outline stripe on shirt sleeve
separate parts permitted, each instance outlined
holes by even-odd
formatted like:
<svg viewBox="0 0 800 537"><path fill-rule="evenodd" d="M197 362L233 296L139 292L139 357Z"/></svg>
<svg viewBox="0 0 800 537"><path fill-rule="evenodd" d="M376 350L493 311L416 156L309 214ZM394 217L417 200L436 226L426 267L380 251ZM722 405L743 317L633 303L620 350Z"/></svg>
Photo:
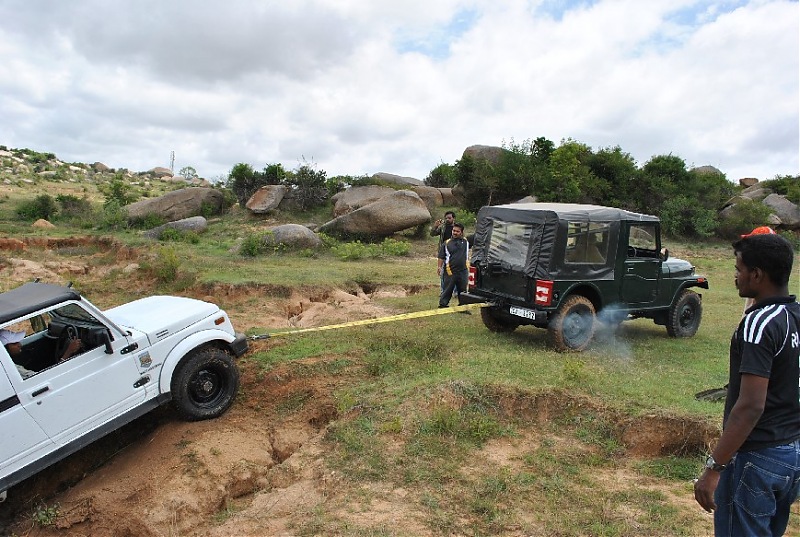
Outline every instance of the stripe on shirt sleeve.
<svg viewBox="0 0 800 537"><path fill-rule="evenodd" d="M771 305L748 314L745 322L744 333L744 341L754 344L759 344L763 336L764 329L768 325L770 321L785 310L785 305Z"/></svg>

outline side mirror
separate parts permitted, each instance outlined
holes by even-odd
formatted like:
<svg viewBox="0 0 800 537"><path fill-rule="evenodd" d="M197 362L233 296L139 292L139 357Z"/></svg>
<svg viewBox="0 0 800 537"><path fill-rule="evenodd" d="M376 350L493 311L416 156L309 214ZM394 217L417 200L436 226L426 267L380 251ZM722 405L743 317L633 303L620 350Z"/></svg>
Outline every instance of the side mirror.
<svg viewBox="0 0 800 537"><path fill-rule="evenodd" d="M666 248L662 248L660 252L660 257L661 261L666 261L669 257L669 250Z"/></svg>

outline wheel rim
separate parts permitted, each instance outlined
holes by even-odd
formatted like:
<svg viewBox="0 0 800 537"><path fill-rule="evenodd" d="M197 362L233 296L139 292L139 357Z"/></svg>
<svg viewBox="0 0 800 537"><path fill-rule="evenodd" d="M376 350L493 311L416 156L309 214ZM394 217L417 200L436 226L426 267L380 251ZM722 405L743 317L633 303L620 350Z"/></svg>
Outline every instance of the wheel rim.
<svg viewBox="0 0 800 537"><path fill-rule="evenodd" d="M695 318L695 311L693 307L689 305L684 305L681 309L679 314L678 321L679 325L683 328L687 328L692 326L694 322Z"/></svg>
<svg viewBox="0 0 800 537"><path fill-rule="evenodd" d="M571 347L576 347L581 345L587 341L591 334L592 324L591 315L586 311L573 311L565 316L562 328L565 342Z"/></svg>
<svg viewBox="0 0 800 537"><path fill-rule="evenodd" d="M190 379L188 394L195 404L206 407L215 406L224 393L225 379L218 371L210 369L205 369L200 371Z"/></svg>

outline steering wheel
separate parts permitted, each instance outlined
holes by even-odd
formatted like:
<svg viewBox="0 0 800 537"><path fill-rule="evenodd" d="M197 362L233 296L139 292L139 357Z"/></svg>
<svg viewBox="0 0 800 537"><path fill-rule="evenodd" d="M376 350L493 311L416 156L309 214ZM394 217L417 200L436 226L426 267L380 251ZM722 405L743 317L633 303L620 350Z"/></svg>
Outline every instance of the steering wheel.
<svg viewBox="0 0 800 537"><path fill-rule="evenodd" d="M55 344L55 358L56 362L60 361L67 349L72 339L80 337L79 336L78 328L73 325L69 324L64 327Z"/></svg>

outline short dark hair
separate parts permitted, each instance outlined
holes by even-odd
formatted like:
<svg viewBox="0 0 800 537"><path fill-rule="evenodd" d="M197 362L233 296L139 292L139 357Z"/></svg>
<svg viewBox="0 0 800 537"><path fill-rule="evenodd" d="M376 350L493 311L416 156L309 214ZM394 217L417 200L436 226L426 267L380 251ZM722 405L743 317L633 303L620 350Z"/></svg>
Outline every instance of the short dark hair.
<svg viewBox="0 0 800 537"><path fill-rule="evenodd" d="M464 229L464 225L456 222L456 223L453 224L453 228L459 228L463 233Z"/></svg>
<svg viewBox="0 0 800 537"><path fill-rule="evenodd" d="M452 215L455 219L455 215L454 211L446 211L444 214L445 218L448 215Z"/></svg>
<svg viewBox="0 0 800 537"><path fill-rule="evenodd" d="M738 240L733 243L734 252L739 254L742 263L750 269L759 268L764 271L774 285L784 286L788 284L792 269L794 252L792 245L786 238L776 234L761 234L748 236Z"/></svg>

